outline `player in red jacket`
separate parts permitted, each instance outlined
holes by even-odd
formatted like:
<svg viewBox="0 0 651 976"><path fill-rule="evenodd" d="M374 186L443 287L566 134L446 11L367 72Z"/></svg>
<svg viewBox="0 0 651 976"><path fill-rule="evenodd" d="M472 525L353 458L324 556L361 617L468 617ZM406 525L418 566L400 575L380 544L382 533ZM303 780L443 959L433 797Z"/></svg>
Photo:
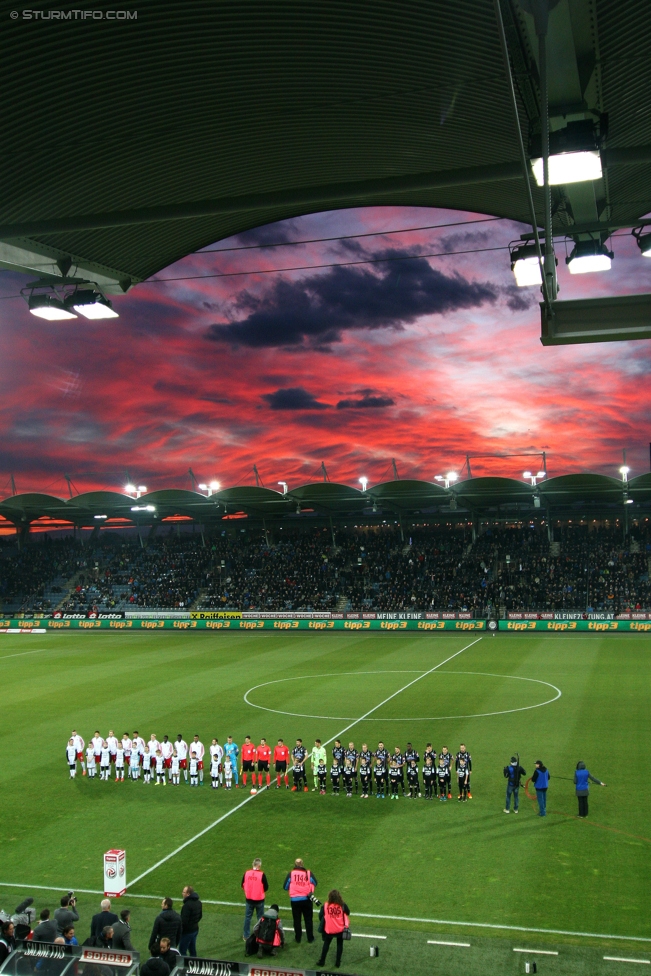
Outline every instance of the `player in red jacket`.
<svg viewBox="0 0 651 976"><path fill-rule="evenodd" d="M270 787L270 771L271 749L267 744L265 738L261 738L257 751L258 781L258 787L261 788L263 784L263 773L266 774L266 786ZM254 786L255 784L255 774L254 776Z"/></svg>
<svg viewBox="0 0 651 976"><path fill-rule="evenodd" d="M289 756L289 749L284 743L282 739L278 739L278 743L274 748L274 758L276 777L277 782L276 789L280 789L281 783L281 777L284 776L285 787L289 790L288 776L287 771Z"/></svg>
<svg viewBox="0 0 651 976"><path fill-rule="evenodd" d="M250 736L246 736L241 750L242 772L242 777L243 785L247 786L247 773L251 772L253 785L255 788L255 764L257 760L257 750L255 745L251 741Z"/></svg>

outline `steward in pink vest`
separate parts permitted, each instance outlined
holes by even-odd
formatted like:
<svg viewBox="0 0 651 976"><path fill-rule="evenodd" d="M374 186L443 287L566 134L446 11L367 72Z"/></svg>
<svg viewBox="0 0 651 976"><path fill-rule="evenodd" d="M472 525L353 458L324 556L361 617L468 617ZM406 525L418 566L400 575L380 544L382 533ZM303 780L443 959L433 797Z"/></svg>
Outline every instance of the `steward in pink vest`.
<svg viewBox="0 0 651 976"><path fill-rule="evenodd" d="M319 969L325 965L326 957L332 940L336 938L336 953L335 968L340 966L343 949L344 933L349 927L349 909L338 890L334 889L329 892L328 899L321 908L320 913L321 924L319 929L322 933L323 946L320 958L316 964Z"/></svg>
<svg viewBox="0 0 651 976"><path fill-rule="evenodd" d="M265 894L268 889L268 884L266 876L262 870L262 863L258 857L253 861L252 868L244 873L241 884L244 893L246 902L243 938L248 939L251 933L250 928L254 910L259 920L263 915Z"/></svg>
<svg viewBox="0 0 651 976"><path fill-rule="evenodd" d="M305 867L303 862L300 858L295 860L294 866L286 876L284 888L289 894L291 905L295 938L296 942L300 944L302 937L302 923L304 923L308 943L314 942L313 921L313 905L312 898L317 881L312 872Z"/></svg>

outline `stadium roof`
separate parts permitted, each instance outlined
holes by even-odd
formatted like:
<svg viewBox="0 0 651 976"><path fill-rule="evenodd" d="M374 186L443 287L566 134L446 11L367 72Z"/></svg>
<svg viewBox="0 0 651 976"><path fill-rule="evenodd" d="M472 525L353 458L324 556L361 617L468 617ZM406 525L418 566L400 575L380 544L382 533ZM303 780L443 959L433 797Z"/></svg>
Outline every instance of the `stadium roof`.
<svg viewBox="0 0 651 976"><path fill-rule="evenodd" d="M144 493L139 498L112 491L87 492L66 500L40 493L19 494L0 501L0 515L20 528L40 518L47 518L70 522L77 526L102 526L112 519L127 520L134 524L152 525L166 518L182 516L204 525L213 525L230 516L241 514L254 519L294 519L298 516L315 517L357 518L360 523L404 516L442 519L485 518L567 517L580 516L619 518L627 498L633 499L633 515L647 511L651 502L651 474L643 475L626 483L599 474L572 474L549 479L535 486L516 479L493 477L470 478L445 489L436 483L412 480L381 483L364 491L346 485L326 482L303 485L284 494L267 488L244 486L223 489L210 495L182 489L169 489Z"/></svg>
<svg viewBox="0 0 651 976"><path fill-rule="evenodd" d="M515 124L493 4L487 0L455 2L314 0L300 4L286 0L208 0L191 5L175 0L139 6L136 20L98 19L115 7L102 1L93 4L93 23L82 22L68 4L61 5L69 20L44 19L61 11L22 11L4 27L2 90L3 195L0 205L0 266L60 275L58 258L112 290L140 281L192 251L246 229L309 212L374 204L447 207L530 221ZM573 121L608 117L604 178L592 184L554 187L554 226L629 226L648 210L651 197L651 91L646 74L651 29L647 0L559 0L550 14L548 45L552 129ZM518 92L519 116L525 139L539 128L540 100L534 20L517 0L499 0ZM542 224L542 193L532 183L538 219Z"/></svg>

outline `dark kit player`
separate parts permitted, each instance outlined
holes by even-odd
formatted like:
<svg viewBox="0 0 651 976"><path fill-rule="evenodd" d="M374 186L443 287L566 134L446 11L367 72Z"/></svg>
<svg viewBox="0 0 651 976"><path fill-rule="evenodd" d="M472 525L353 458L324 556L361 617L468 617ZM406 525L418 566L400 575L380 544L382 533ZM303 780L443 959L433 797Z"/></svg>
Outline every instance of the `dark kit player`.
<svg viewBox="0 0 651 976"><path fill-rule="evenodd" d="M360 765L360 772L361 794L361 798L369 798L369 791L371 783L371 769L366 759L362 757Z"/></svg>
<svg viewBox="0 0 651 976"><path fill-rule="evenodd" d="M392 758L389 769L390 791L391 798L399 799L398 788L400 783L403 782L403 796L404 794L404 783L402 780L401 770L396 762L395 758Z"/></svg>
<svg viewBox="0 0 651 976"><path fill-rule="evenodd" d="M356 795L358 792L358 763L359 755L356 749L353 742L349 742L348 748L345 753L345 759L349 761L353 769L354 791Z"/></svg>
<svg viewBox="0 0 651 976"><path fill-rule="evenodd" d="M377 798L385 799L386 783L386 768L380 757L377 757L373 771L376 783L376 794Z"/></svg>
<svg viewBox="0 0 651 976"><path fill-rule="evenodd" d="M425 798L431 800L436 793L436 771L431 758L427 757L423 768L423 780L425 792Z"/></svg>
<svg viewBox="0 0 651 976"><path fill-rule="evenodd" d="M334 761L336 759L338 764L341 769L344 763L345 751L339 739L336 739L334 743L332 751L333 759Z"/></svg>
<svg viewBox="0 0 651 976"><path fill-rule="evenodd" d="M341 769L336 759L333 759L332 765L330 771L332 790L333 794L339 795L340 783Z"/></svg>
<svg viewBox="0 0 651 976"><path fill-rule="evenodd" d="M399 773L399 781L402 791L402 795L405 796L405 782L404 777L405 763L405 759L401 751L399 746L394 746L394 754L391 759L396 763Z"/></svg>
<svg viewBox="0 0 651 976"><path fill-rule="evenodd" d="M437 768L437 780L440 800L446 801L447 799L451 798L450 787L451 776L450 773L450 765L446 763L442 754L439 759L439 764Z"/></svg>
<svg viewBox="0 0 651 976"><path fill-rule="evenodd" d="M450 775L448 775L448 785L449 787L447 795L448 800L452 798L451 791L451 773L452 755L448 750L447 746L443 746L439 755L439 763L443 761ZM440 787L440 777L438 777L439 781L439 789Z"/></svg>
<svg viewBox="0 0 651 976"><path fill-rule="evenodd" d="M409 788L409 798L421 797L418 773L418 768L415 760L411 760L407 767L407 781Z"/></svg>
<svg viewBox="0 0 651 976"><path fill-rule="evenodd" d="M345 761L342 773L347 797L351 797L353 790L354 770L351 761L347 758Z"/></svg>
<svg viewBox="0 0 651 976"><path fill-rule="evenodd" d="M326 795L327 779L327 767L325 763L320 763L317 767L316 771L319 784L319 791L321 795Z"/></svg>
<svg viewBox="0 0 651 976"><path fill-rule="evenodd" d="M297 738L295 747L292 751L293 767L292 771L294 783L291 791L297 791L300 787L301 781L303 784L303 791L308 793L309 789L307 784L304 766L307 755L307 751L303 745L302 739Z"/></svg>
<svg viewBox="0 0 651 976"><path fill-rule="evenodd" d="M466 801L468 798L468 790L469 772L467 760L462 756L457 756L455 763L458 781L458 801Z"/></svg>
<svg viewBox="0 0 651 976"><path fill-rule="evenodd" d="M470 782L472 767L472 762L470 754L467 752L465 744L461 743L459 750L455 758L455 768L459 771L459 761L465 763L466 774L466 785L467 799L472 799L471 786Z"/></svg>

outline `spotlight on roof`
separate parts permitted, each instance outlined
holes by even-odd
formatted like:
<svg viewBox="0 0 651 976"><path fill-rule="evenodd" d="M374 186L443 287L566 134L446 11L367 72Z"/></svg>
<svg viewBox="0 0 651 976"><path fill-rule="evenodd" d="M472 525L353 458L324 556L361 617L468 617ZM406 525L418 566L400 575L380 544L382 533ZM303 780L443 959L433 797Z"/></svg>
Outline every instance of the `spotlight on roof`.
<svg viewBox="0 0 651 976"><path fill-rule="evenodd" d="M627 482L628 478L628 474L630 470L629 466L624 465L619 468L619 472L621 473L623 482Z"/></svg>
<svg viewBox="0 0 651 976"><path fill-rule="evenodd" d="M599 138L592 120L581 120L569 124L562 129L554 130L549 133L549 185L559 185L600 179L603 174L599 146ZM531 138L530 149L532 170L538 186L544 186L544 181L541 137L538 133Z"/></svg>
<svg viewBox="0 0 651 976"><path fill-rule="evenodd" d="M141 493L145 493L147 490L146 486L138 486L137 491Z"/></svg>
<svg viewBox="0 0 651 976"><path fill-rule="evenodd" d="M365 492L367 487L368 482L368 478L367 478L363 476L359 478L359 482L361 483L362 487L362 491Z"/></svg>
<svg viewBox="0 0 651 976"><path fill-rule="evenodd" d="M283 495L286 495L288 490L288 486L287 482L283 481L279 481L278 484L279 485L283 488Z"/></svg>
<svg viewBox="0 0 651 976"><path fill-rule="evenodd" d="M56 295L48 294L43 294L39 295L32 295L29 299L28 306L31 314L49 321L67 320L77 318L74 312L70 311Z"/></svg>
<svg viewBox="0 0 651 976"><path fill-rule="evenodd" d="M651 258L651 233L642 233L643 227L632 231L634 237L641 252L642 256Z"/></svg>
<svg viewBox="0 0 651 976"><path fill-rule="evenodd" d="M598 241L592 240L576 241L570 255L566 259L566 263L571 274L591 273L610 270L614 254Z"/></svg>
<svg viewBox="0 0 651 976"><path fill-rule="evenodd" d="M66 300L66 307L70 307L86 318L94 320L113 318L119 317L113 308L109 300L105 298L102 294L92 290L79 290L72 293Z"/></svg>
<svg viewBox="0 0 651 976"><path fill-rule="evenodd" d="M514 274L517 286L523 287L542 286L541 264L535 244L526 244L511 249L511 269Z"/></svg>
<svg viewBox="0 0 651 976"><path fill-rule="evenodd" d="M210 482L209 487L211 491L218 491L220 488L220 482L214 480Z"/></svg>
<svg viewBox="0 0 651 976"><path fill-rule="evenodd" d="M198 487L201 491L206 491L208 490L208 486L207 485L202 483L203 484L199 484Z"/></svg>
<svg viewBox="0 0 651 976"><path fill-rule="evenodd" d="M454 472L449 472L446 477L446 480L450 482L454 482L458 479L458 475Z"/></svg>
<svg viewBox="0 0 651 976"><path fill-rule="evenodd" d="M135 493L136 492L136 488L135 486L131 484L127 484L124 489L126 493L131 494Z"/></svg>

